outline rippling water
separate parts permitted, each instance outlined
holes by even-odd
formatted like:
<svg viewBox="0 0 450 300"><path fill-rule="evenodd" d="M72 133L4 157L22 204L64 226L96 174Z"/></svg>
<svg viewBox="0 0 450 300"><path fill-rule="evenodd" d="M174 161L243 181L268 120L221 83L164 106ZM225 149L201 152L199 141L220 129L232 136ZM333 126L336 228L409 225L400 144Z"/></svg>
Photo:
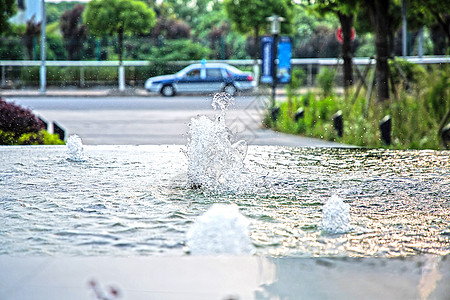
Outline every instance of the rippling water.
<svg viewBox="0 0 450 300"><path fill-rule="evenodd" d="M196 218L210 208L213 203L236 203L243 215L250 219L250 235L257 254L295 257L328 256L388 257L429 253L445 255L450 253L450 153L446 151L400 151L314 148L249 147L245 163L248 175L254 176L254 185L244 194L220 194L187 188L187 161L179 146L84 146L85 161L77 162L68 160L65 146L0 146L0 254L17 255L110 255L115 256L182 255L186 253L186 234ZM350 205L351 229L347 234L331 235L320 231L323 205L334 193Z"/></svg>

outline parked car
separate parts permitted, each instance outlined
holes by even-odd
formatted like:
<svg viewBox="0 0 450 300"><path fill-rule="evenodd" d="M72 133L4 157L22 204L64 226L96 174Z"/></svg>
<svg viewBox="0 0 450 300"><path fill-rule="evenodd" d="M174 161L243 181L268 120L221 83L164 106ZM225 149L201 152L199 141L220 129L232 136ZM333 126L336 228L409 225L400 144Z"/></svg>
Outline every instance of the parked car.
<svg viewBox="0 0 450 300"><path fill-rule="evenodd" d="M160 93L164 96L173 96L179 93L202 93L219 92L224 91L234 96L239 91L244 91L251 90L257 85L251 73L241 71L233 66L223 63L196 63L188 66L177 73L172 75L168 75L152 77L147 80L145 84L145 89L150 92L155 92Z"/></svg>

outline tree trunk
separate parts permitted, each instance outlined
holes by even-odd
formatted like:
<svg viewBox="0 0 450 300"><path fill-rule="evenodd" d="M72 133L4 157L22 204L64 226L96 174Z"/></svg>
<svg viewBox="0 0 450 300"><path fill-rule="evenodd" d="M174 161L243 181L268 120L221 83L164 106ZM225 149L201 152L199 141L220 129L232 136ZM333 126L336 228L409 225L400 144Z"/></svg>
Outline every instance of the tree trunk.
<svg viewBox="0 0 450 300"><path fill-rule="evenodd" d="M254 29L254 46L253 57L256 61L259 57L259 26L255 26Z"/></svg>
<svg viewBox="0 0 450 300"><path fill-rule="evenodd" d="M340 13L338 13L343 35L342 54L343 59L344 83L344 89L346 90L353 85L353 77L352 56L352 47L351 32L353 25L353 18L354 18L353 14L347 15Z"/></svg>
<svg viewBox="0 0 450 300"><path fill-rule="evenodd" d="M437 20L442 29L445 33L447 37L447 45L450 44L450 17L444 15L444 17L440 17L442 16L438 13L434 11L433 10L433 14Z"/></svg>
<svg viewBox="0 0 450 300"><path fill-rule="evenodd" d="M71 61L73 60L73 43L77 42L72 39L74 38L68 38L70 39L66 40L66 48L68 55L68 60Z"/></svg>
<svg viewBox="0 0 450 300"><path fill-rule="evenodd" d="M382 102L389 99L389 64L388 66L389 48L388 39L390 32L389 19L388 15L389 9L389 0L370 0L366 2L369 8L370 17L375 31L376 61L376 92L377 102Z"/></svg>
<svg viewBox="0 0 450 300"><path fill-rule="evenodd" d="M118 32L118 42L119 58L119 62L121 63L123 59L123 28L120 28Z"/></svg>

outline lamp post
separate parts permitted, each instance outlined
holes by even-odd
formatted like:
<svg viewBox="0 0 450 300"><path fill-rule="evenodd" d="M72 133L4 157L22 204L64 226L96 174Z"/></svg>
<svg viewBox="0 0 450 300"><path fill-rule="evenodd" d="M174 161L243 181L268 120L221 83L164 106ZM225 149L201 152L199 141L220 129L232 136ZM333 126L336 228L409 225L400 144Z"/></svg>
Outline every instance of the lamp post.
<svg viewBox="0 0 450 300"><path fill-rule="evenodd" d="M406 0L402 0L402 4L401 2L402 8L401 7L402 17L402 56L405 57L407 56L407 13L407 9L408 1Z"/></svg>
<svg viewBox="0 0 450 300"><path fill-rule="evenodd" d="M45 0L41 0L41 49L40 47L41 52L40 79L40 92L45 94L46 90L46 17Z"/></svg>
<svg viewBox="0 0 450 300"><path fill-rule="evenodd" d="M284 18L277 15L273 15L271 16L266 18L267 21L271 22L271 33L273 36L273 42L272 69L272 107L276 106L275 105L276 88L277 82L277 55L278 41L280 30L281 21L282 22L286 20Z"/></svg>

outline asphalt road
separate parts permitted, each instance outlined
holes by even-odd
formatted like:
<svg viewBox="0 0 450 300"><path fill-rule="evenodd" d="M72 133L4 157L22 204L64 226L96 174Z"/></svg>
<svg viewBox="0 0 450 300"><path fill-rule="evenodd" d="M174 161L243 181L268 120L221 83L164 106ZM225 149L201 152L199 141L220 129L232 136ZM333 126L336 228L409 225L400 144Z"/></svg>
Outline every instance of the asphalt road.
<svg viewBox="0 0 450 300"><path fill-rule="evenodd" d="M85 145L101 145L122 144L133 145L186 144L187 140L188 124L193 117L204 115L213 118L218 113L211 105L213 96L179 96L170 98L155 96L146 98L142 97L8 97L7 100L30 108L43 119L49 122L56 122L66 130L66 137L75 134L81 137ZM243 96L235 98L235 104L227 111L226 122L238 139L245 139L249 144L258 145L275 145L321 147L334 147L342 145L321 140L288 135L261 128L261 121L268 98L260 96Z"/></svg>

